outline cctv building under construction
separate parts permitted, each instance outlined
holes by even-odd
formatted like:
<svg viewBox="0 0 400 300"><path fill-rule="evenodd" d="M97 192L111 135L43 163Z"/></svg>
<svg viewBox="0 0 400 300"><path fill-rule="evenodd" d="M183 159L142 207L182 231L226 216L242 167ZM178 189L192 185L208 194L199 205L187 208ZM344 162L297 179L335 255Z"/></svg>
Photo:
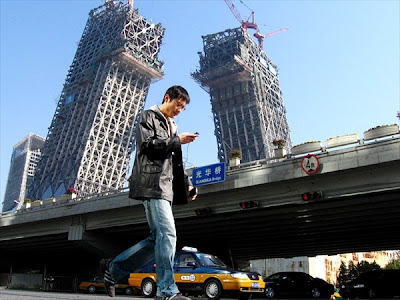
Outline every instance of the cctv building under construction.
<svg viewBox="0 0 400 300"><path fill-rule="evenodd" d="M165 29L159 24L148 22L132 8L132 2L106 0L105 4L91 11L65 82L45 143L28 196L33 199L42 199L61 196L71 187L77 189L80 196L123 188L129 171L129 161L134 148L134 130L138 114L143 110L150 83L163 77L162 64L158 57ZM191 75L210 93L218 147L218 159L227 162L229 150L239 149L242 153L242 163L274 156L272 139L285 139L287 149L291 146L289 131L278 78L277 68L254 40L250 36L245 28L241 27L203 36L204 54L200 53L200 69Z"/></svg>
<svg viewBox="0 0 400 300"><path fill-rule="evenodd" d="M204 53L199 53L200 59L200 69L191 74L194 78L210 95L218 148L218 157L221 162L228 162L228 155L231 150L240 150L242 154L242 163L261 159L274 157L274 147L272 143L274 139L283 139L286 143L285 147L290 149L291 145L289 128L286 117L286 113L279 84L277 67L267 56L260 45L253 40L244 27L230 29L217 33L203 36Z"/></svg>
<svg viewBox="0 0 400 300"><path fill-rule="evenodd" d="M43 199L62 195L72 186L83 196L84 195L122 188L126 180L129 169L129 160L134 147L134 128L138 114L142 111L151 81L162 78L162 63L157 59L165 29L159 24L152 24L139 15L137 10L133 10L131 1L125 4L121 1L106 1L105 4L91 11L77 50L66 79L46 140L41 159L37 167L34 180L29 191L29 196L34 199Z"/></svg>

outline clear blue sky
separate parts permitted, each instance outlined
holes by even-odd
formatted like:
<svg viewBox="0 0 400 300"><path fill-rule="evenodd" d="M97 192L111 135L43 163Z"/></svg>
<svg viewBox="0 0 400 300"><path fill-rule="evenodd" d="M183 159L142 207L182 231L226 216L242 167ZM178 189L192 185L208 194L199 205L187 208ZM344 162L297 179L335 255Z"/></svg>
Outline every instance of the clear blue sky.
<svg viewBox="0 0 400 300"><path fill-rule="evenodd" d="M399 1L262 1L232 0L245 20L250 14L248 7L255 11L255 18L263 34L287 26L289 30L264 40L264 50L279 68L279 76L293 145L314 140L324 141L330 137L357 132L362 138L363 132L378 125L398 123L396 115L400 109L399 18L400 12ZM1 0L1 64L0 177L0 200L3 201L13 146L31 132L45 137L67 74L88 17L90 10L103 4L104 0L55 0L51 1ZM165 90L173 84L183 85L189 91L192 100L187 110L176 118L181 132L201 132L197 142L183 148L188 167L205 165L218 162L216 140L209 96L191 77L190 73L199 68L198 51L202 51L202 36L236 27L240 25L223 0L182 0L178 1L160 0L135 0L134 5L145 18L157 23L162 23L166 30L159 58L164 61L164 78L151 86L146 107L160 103Z"/></svg>

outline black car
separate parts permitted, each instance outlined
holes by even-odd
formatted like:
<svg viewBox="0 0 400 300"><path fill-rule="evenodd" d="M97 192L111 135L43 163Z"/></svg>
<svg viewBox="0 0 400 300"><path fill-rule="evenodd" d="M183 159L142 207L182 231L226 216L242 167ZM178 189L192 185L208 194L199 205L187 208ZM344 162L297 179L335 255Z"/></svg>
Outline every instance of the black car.
<svg viewBox="0 0 400 300"><path fill-rule="evenodd" d="M341 286L340 291L340 295L344 298L387 298L400 297L400 270L375 270L363 273L362 273L355 279L345 283Z"/></svg>
<svg viewBox="0 0 400 300"><path fill-rule="evenodd" d="M271 275L265 279L265 294L268 299L275 298L282 296L311 297L315 299L322 298L329 298L334 292L334 286L319 278L314 278L308 274L303 272L279 272Z"/></svg>

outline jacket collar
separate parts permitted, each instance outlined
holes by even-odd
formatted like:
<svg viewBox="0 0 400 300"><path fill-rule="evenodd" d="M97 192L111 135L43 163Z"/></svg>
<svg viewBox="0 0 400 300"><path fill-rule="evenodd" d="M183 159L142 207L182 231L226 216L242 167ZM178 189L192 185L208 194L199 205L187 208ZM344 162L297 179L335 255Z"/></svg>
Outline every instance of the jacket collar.
<svg viewBox="0 0 400 300"><path fill-rule="evenodd" d="M165 117L162 113L157 105L154 105L150 107L149 110L151 110L155 112L161 119L165 119L167 121Z"/></svg>
<svg viewBox="0 0 400 300"><path fill-rule="evenodd" d="M160 110L158 106L157 105L153 105L148 109L154 111L159 118L164 121L168 129L168 127L169 127L167 118L164 115ZM173 119L169 118L169 124L171 124L172 128L172 130L173 134L177 132L177 125L174 121Z"/></svg>

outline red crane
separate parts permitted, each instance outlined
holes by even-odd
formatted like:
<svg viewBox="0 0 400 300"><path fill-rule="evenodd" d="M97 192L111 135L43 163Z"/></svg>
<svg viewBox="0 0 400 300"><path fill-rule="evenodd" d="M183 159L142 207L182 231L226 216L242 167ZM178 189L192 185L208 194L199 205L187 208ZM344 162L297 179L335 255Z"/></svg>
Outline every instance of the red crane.
<svg viewBox="0 0 400 300"><path fill-rule="evenodd" d="M289 28L285 27L269 33L262 35L258 30L255 34L254 32L254 35L258 40L260 48L263 49L263 39L266 38L270 37L281 32L288 30L288 29Z"/></svg>
<svg viewBox="0 0 400 300"><path fill-rule="evenodd" d="M251 12L251 14L247 20L248 21L244 21L234 5L231 0L225 0L226 3L236 18L242 25L243 28L247 30L247 28L251 28L256 30L257 31L258 31L258 27L256 23L254 21L254 11ZM251 17L251 21L249 21L250 19Z"/></svg>
<svg viewBox="0 0 400 300"><path fill-rule="evenodd" d="M284 31L288 30L288 28L282 28L278 30L266 34L262 34L259 32L258 25L255 23L254 18L254 11L251 12L251 14L247 20L248 21L244 21L234 5L231 0L224 0L238 21L242 24L242 29L243 27L246 31L248 27L249 28L253 29L256 31L254 35L257 39L259 43L260 48L263 49L263 39L272 36L281 32ZM249 21L250 19L251 17L251 21Z"/></svg>

